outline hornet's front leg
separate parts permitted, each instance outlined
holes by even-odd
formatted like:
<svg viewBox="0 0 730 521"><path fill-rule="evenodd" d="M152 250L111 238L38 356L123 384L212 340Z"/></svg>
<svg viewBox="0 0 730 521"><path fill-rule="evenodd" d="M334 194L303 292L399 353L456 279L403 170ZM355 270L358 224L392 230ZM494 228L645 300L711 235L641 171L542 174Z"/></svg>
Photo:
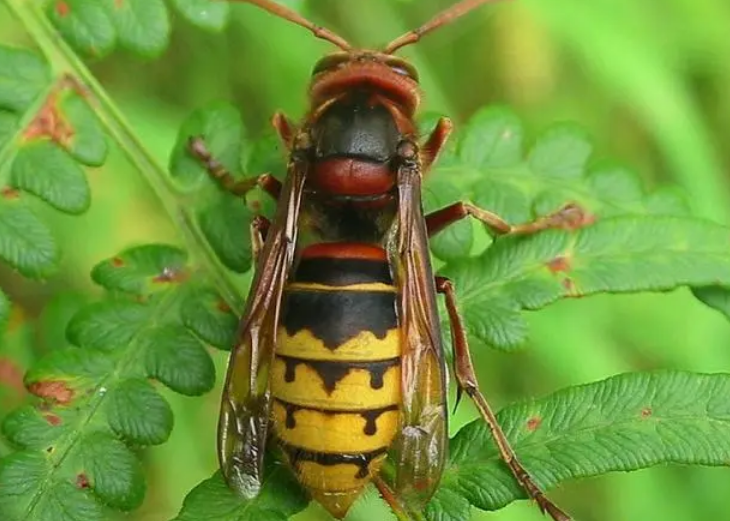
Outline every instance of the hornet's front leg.
<svg viewBox="0 0 730 521"><path fill-rule="evenodd" d="M208 174L226 191L238 197L243 197L256 186L260 186L263 190L277 200L282 188L281 182L269 174L263 174L258 176L240 180L236 180L230 172L226 169L224 165L214 158L212 154L207 147L203 138L199 136L195 136L190 138L188 142L188 150L191 155L200 161L205 168Z"/></svg>
<svg viewBox="0 0 730 521"><path fill-rule="evenodd" d="M281 182L269 174L264 174L254 177L241 180L236 180L220 161L215 158L208 148L203 137L195 136L188 140L188 150L191 155L200 161L208 173L223 189L236 196L243 197L257 185L278 201L282 187ZM294 127L287 117L281 113L276 113L272 119L272 123L286 149L290 150L294 132Z"/></svg>

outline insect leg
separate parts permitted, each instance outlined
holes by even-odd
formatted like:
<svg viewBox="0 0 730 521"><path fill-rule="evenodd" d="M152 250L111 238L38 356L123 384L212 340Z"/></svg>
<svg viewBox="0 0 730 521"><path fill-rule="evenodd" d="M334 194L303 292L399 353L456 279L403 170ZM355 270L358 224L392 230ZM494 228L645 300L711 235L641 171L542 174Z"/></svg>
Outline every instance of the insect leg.
<svg viewBox="0 0 730 521"><path fill-rule="evenodd" d="M408 520L412 519L403 502L396 492L381 476L378 475L373 477L373 482L384 501L388 504L398 520Z"/></svg>
<svg viewBox="0 0 730 521"><path fill-rule="evenodd" d="M543 513L547 513L555 521L571 521L570 517L546 497L520 462L498 423L497 419L479 388L470 353L464 327L458 312L455 294L452 282L444 277L435 277L436 291L444 295L449 318L454 356L454 369L458 387L457 404L462 392L467 394L473 401L489 427L500 454L516 479L527 493L529 497L535 500Z"/></svg>
<svg viewBox="0 0 730 521"><path fill-rule="evenodd" d="M251 222L250 227L252 254L254 263L257 263L261 251L262 251L267 233L271 225L270 221L265 217L261 215L256 215Z"/></svg>
<svg viewBox="0 0 730 521"><path fill-rule="evenodd" d="M288 151L291 149L296 130L294 124L288 119L286 115L281 112L276 112L273 116L271 122L272 125L277 132L282 142Z"/></svg>
<svg viewBox="0 0 730 521"><path fill-rule="evenodd" d="M592 218L583 208L573 203L568 203L553 213L540 217L533 221L516 225L511 225L496 214L465 202L458 202L428 214L425 218L429 236L434 235L450 225L468 216L473 217L485 224L496 235L515 234L525 235L551 228L575 229L590 223Z"/></svg>
<svg viewBox="0 0 730 521"><path fill-rule="evenodd" d="M206 169L209 175L218 182L221 187L234 195L242 197L257 185L274 198L278 200L282 187L281 182L269 174L263 174L259 176L240 180L236 180L225 167L212 154L207 147L203 138L199 136L194 136L189 139L188 144L188 149L192 156L198 159Z"/></svg>
<svg viewBox="0 0 730 521"><path fill-rule="evenodd" d="M430 168L437 158L441 150L445 144L453 128L453 124L449 118L443 117L438 120L436 126L431 133L426 141L421 148L421 158L424 172Z"/></svg>

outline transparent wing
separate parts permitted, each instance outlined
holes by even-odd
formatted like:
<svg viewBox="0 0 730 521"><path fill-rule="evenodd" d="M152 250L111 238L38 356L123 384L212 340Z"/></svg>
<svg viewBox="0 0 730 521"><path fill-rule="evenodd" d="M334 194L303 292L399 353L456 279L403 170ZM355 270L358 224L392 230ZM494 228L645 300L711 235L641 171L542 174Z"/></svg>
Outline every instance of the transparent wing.
<svg viewBox="0 0 730 521"><path fill-rule="evenodd" d="M273 356L282 294L294 256L299 212L305 175L305 165L292 163L279 200L276 213L257 262L256 271L244 313L239 326L236 344L230 355L226 380L223 392L218 430L218 455L223 475L230 486L246 497L254 497L260 489L263 473L263 462L268 432L270 401L268 374Z"/></svg>
<svg viewBox="0 0 730 521"><path fill-rule="evenodd" d="M396 282L399 286L399 314L402 342L402 419L401 432L395 448L396 478L395 488L397 493L407 504L414 506L428 502L439 483L446 457L448 437L446 399L446 370L440 333L433 273L430 262L427 232L421 205L421 183L420 166L415 162L401 166L398 173L399 211L396 232L391 246Z"/></svg>

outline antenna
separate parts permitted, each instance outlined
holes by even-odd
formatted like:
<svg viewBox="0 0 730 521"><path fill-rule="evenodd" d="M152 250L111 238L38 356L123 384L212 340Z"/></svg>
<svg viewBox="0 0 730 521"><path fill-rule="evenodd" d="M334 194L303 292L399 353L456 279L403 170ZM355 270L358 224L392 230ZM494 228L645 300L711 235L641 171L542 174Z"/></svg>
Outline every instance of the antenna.
<svg viewBox="0 0 730 521"><path fill-rule="evenodd" d="M230 0L228 1L253 4L265 10L274 15L311 30L315 37L329 41L340 48L345 51L349 51L353 48L346 40L328 29L314 24L294 11L271 0Z"/></svg>
<svg viewBox="0 0 730 521"><path fill-rule="evenodd" d="M478 7L484 4L499 0L462 0L439 13L423 25L400 36L388 44L383 51L386 54L392 54L397 50L403 47L414 43L420 40L422 36L442 26L450 23Z"/></svg>

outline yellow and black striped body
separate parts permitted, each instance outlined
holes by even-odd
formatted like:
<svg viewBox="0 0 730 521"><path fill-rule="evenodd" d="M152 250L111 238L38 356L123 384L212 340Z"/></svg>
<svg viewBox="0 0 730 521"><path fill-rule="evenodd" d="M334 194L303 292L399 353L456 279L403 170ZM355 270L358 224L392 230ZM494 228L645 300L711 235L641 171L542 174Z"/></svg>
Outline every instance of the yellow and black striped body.
<svg viewBox="0 0 730 521"><path fill-rule="evenodd" d="M401 398L400 340L395 305L396 294L385 251L379 246L360 243L319 243L305 248L285 290L274 363L270 379L274 430L281 446L301 484L310 491L311 495L336 517L342 517L380 467L398 430Z"/></svg>

